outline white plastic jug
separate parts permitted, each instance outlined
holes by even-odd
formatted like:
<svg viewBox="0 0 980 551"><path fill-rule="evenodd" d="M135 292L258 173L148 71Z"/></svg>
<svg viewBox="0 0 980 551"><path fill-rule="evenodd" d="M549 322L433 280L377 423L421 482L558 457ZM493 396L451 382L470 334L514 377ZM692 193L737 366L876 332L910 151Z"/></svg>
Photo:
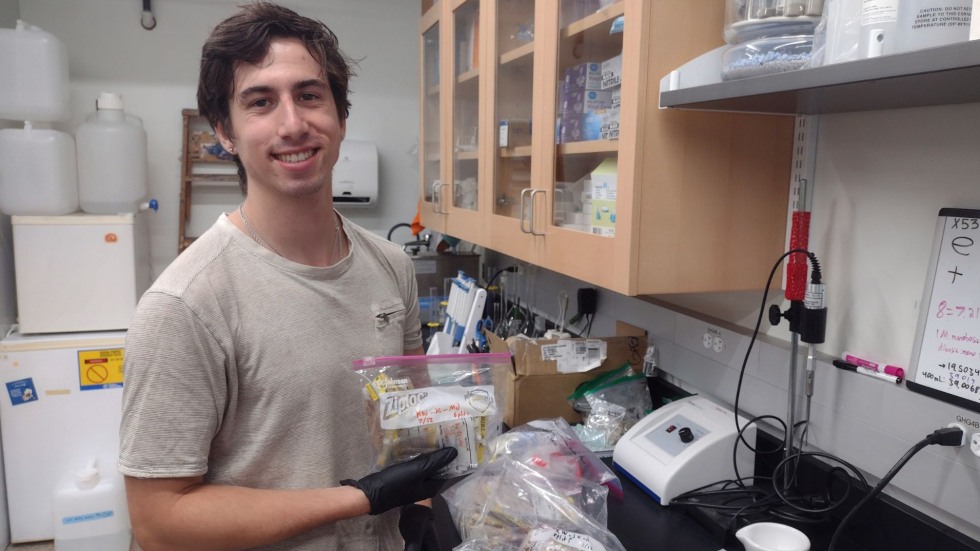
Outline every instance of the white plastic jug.
<svg viewBox="0 0 980 551"><path fill-rule="evenodd" d="M123 111L122 97L113 93L102 93L98 99L96 112L88 117L77 129L75 137L77 153L79 200L82 211L95 214L113 214L137 212L141 203L148 194L147 173L147 138L140 119Z"/></svg>
<svg viewBox="0 0 980 551"><path fill-rule="evenodd" d="M0 212L12 215L58 216L75 212L78 208L78 190L76 172L75 143L70 134L48 129L36 129L29 120L22 129L0 129Z"/></svg>
<svg viewBox="0 0 980 551"><path fill-rule="evenodd" d="M132 539L131 528L122 477L113 471L102 478L93 458L88 466L78 471L74 477L66 478L57 486L54 499L55 525L54 551L129 551Z"/></svg>
<svg viewBox="0 0 980 551"><path fill-rule="evenodd" d="M18 21L15 29L0 29L0 83L0 118L12 120L55 121L65 120L70 113L69 77L67 48L57 37L25 22Z"/></svg>

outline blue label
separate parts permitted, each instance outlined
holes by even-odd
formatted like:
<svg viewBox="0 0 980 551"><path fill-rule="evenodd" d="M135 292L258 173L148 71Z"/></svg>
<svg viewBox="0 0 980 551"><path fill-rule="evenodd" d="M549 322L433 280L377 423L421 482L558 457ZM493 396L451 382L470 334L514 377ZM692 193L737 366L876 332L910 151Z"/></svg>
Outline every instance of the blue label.
<svg viewBox="0 0 980 551"><path fill-rule="evenodd" d="M114 510L108 510L104 511L67 517L62 517L62 524L67 525L110 518L114 516Z"/></svg>
<svg viewBox="0 0 980 551"><path fill-rule="evenodd" d="M14 381L6 382L7 389L12 405L16 406L35 401L39 399L37 391L31 378Z"/></svg>

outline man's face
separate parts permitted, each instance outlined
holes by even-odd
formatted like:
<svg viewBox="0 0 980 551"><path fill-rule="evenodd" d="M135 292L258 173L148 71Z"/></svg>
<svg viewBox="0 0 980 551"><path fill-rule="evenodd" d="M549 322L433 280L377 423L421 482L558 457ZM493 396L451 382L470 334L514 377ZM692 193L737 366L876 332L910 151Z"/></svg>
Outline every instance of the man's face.
<svg viewBox="0 0 980 551"><path fill-rule="evenodd" d="M249 193L280 194L292 197L303 197L313 195L331 187L332 169L339 156L339 148L345 132L345 121L340 118L328 83L319 66L299 39L274 39L265 58L257 65L241 63L235 68L235 88L230 103L231 129L219 128L222 145L237 154L246 170Z"/></svg>

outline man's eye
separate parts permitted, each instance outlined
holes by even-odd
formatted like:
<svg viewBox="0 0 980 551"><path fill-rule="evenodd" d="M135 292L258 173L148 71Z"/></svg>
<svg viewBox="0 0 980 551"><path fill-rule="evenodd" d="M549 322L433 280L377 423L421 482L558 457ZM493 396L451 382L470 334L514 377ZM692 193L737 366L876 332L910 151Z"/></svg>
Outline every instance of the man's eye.
<svg viewBox="0 0 980 551"><path fill-rule="evenodd" d="M267 99L261 98L263 99L257 99L250 103L250 107L259 108L263 108L269 106L271 102Z"/></svg>
<svg viewBox="0 0 980 551"><path fill-rule="evenodd" d="M300 100L305 101L314 101L318 99L319 97L317 94L313 93L305 93L300 95Z"/></svg>

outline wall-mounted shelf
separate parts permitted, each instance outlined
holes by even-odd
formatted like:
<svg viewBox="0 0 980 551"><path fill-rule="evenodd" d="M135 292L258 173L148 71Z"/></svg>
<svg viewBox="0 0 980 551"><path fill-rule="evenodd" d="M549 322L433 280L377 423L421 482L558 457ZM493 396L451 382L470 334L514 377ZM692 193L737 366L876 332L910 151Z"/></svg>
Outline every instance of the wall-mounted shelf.
<svg viewBox="0 0 980 551"><path fill-rule="evenodd" d="M934 48L772 75L721 82L719 76L701 74L714 68L715 74L720 75L720 48L686 64L661 81L660 107L703 110L770 113L779 114L824 114L980 102L980 40Z"/></svg>

